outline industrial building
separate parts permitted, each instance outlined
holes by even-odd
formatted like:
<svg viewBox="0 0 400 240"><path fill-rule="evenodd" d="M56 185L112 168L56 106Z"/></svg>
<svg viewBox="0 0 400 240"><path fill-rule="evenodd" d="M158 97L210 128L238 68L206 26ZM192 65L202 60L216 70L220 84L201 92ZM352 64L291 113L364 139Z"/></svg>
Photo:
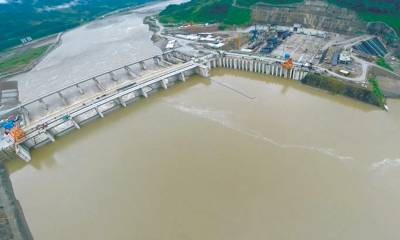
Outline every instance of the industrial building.
<svg viewBox="0 0 400 240"><path fill-rule="evenodd" d="M363 41L353 46L354 49L365 54L371 55L379 57L384 57L388 52L386 48L382 42L376 37L373 38L365 41Z"/></svg>

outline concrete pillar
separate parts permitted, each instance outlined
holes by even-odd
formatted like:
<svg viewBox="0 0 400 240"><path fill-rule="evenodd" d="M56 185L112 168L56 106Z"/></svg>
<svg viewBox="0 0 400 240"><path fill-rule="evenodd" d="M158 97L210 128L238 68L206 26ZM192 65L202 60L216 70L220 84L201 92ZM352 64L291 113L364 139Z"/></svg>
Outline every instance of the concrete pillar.
<svg viewBox="0 0 400 240"><path fill-rule="evenodd" d="M102 118L104 118L104 115L101 110L97 107L95 109L98 115Z"/></svg>
<svg viewBox="0 0 400 240"><path fill-rule="evenodd" d="M80 125L72 118L70 120L72 124L73 124L76 129L80 129Z"/></svg>
<svg viewBox="0 0 400 240"><path fill-rule="evenodd" d="M84 95L82 94L85 94L85 91L77 84L76 86L80 93L80 94Z"/></svg>
<svg viewBox="0 0 400 240"><path fill-rule="evenodd" d="M156 65L160 65L160 60L158 56L154 57L153 59Z"/></svg>
<svg viewBox="0 0 400 240"><path fill-rule="evenodd" d="M144 89L145 88L141 88L141 92L144 97L147 98L148 98L148 94L147 93Z"/></svg>
<svg viewBox="0 0 400 240"><path fill-rule="evenodd" d="M293 79L294 77L294 69L290 69L290 79Z"/></svg>
<svg viewBox="0 0 400 240"><path fill-rule="evenodd" d="M20 107L22 108L20 110L23 116L24 120L26 126L30 125L31 119L29 111L24 107Z"/></svg>
<svg viewBox="0 0 400 240"><path fill-rule="evenodd" d="M67 100L62 93L63 92L58 92L59 97L60 97L63 102L64 105L67 106L69 105Z"/></svg>
<svg viewBox="0 0 400 240"><path fill-rule="evenodd" d="M96 84L96 86L100 89L98 90L104 91L105 89L105 88L99 81L95 76L93 79L93 80Z"/></svg>
<svg viewBox="0 0 400 240"><path fill-rule="evenodd" d="M222 67L222 59L220 56L218 59L218 63L219 67Z"/></svg>
<svg viewBox="0 0 400 240"><path fill-rule="evenodd" d="M51 132L47 131L45 131L45 133L47 137L51 142L55 142L55 138Z"/></svg>
<svg viewBox="0 0 400 240"><path fill-rule="evenodd" d="M109 72L109 73L111 80L115 81L119 81L118 80L113 72Z"/></svg>
<svg viewBox="0 0 400 240"><path fill-rule="evenodd" d="M208 67L204 66L199 66L197 70L199 74L203 77L207 77L205 78L209 77L209 71Z"/></svg>
<svg viewBox="0 0 400 240"><path fill-rule="evenodd" d="M286 69L281 68L283 69L283 74L284 78L288 78L288 70Z"/></svg>
<svg viewBox="0 0 400 240"><path fill-rule="evenodd" d="M142 70L146 70L145 62L143 61L142 61L139 63Z"/></svg>
<svg viewBox="0 0 400 240"><path fill-rule="evenodd" d="M127 74L134 78L138 77L137 76L128 66L125 66L124 69L126 70Z"/></svg>
<svg viewBox="0 0 400 240"><path fill-rule="evenodd" d="M185 72L181 72L180 75L180 80L183 82L187 81L186 80L184 73Z"/></svg>
<svg viewBox="0 0 400 240"><path fill-rule="evenodd" d="M49 110L49 105L46 103L45 103L43 99L39 99L39 102L44 106L47 111Z"/></svg>
<svg viewBox="0 0 400 240"><path fill-rule="evenodd" d="M168 88L167 84L164 78L163 80L162 78L161 83L163 88L166 89Z"/></svg>
<svg viewBox="0 0 400 240"><path fill-rule="evenodd" d="M297 70L295 69L293 69L293 79L298 80L297 77Z"/></svg>
<svg viewBox="0 0 400 240"><path fill-rule="evenodd" d="M283 75L283 70L284 70L282 66L279 66L280 71L280 75L278 76L282 77Z"/></svg>
<svg viewBox="0 0 400 240"><path fill-rule="evenodd" d="M124 107L126 107L127 106L125 102L122 98L123 97L119 97L118 100L120 104Z"/></svg>

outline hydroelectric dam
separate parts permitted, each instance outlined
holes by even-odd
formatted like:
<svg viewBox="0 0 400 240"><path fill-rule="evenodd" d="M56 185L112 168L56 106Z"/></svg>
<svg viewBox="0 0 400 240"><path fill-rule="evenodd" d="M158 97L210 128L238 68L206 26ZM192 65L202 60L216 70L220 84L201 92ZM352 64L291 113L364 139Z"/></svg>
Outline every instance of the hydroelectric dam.
<svg viewBox="0 0 400 240"><path fill-rule="evenodd" d="M211 52L200 57L191 56L178 51L170 51L159 55L110 70L103 73L81 81L76 82L70 85L23 103L1 113L1 119L7 119L11 117L15 125L10 134L0 137L0 161L11 160L18 158L27 161L31 161L30 149L36 148L55 141L59 137L73 130L78 129L83 125L97 118L102 118L107 114L119 108L124 107L142 98L146 98L161 89L165 89L179 82L185 82L188 77L195 74L205 77L209 77L209 71L213 68L226 68L271 75L290 79L301 80L312 69L296 62L289 68L284 67L284 61L271 58L224 52Z"/></svg>

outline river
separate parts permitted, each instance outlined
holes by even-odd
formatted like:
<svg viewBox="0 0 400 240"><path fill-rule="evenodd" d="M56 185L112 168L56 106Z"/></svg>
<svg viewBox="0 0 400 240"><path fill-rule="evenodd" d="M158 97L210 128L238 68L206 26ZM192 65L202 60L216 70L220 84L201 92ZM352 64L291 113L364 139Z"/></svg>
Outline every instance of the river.
<svg viewBox="0 0 400 240"><path fill-rule="evenodd" d="M242 72L216 69L209 79L197 77L106 116L44 147L32 152L33 161L28 164L18 161L8 163L14 188L35 239L46 240L80 239L205 240L279 239L283 240L358 239L400 239L398 228L400 213L400 100L389 100L389 112L340 96L336 96L302 85L295 81ZM30 72L12 79L18 81L22 102L66 85L160 52L150 41L151 34L142 23L144 15L157 11L168 4L164 2L133 11L133 13L107 17L64 33L62 45L53 51Z"/></svg>
<svg viewBox="0 0 400 240"><path fill-rule="evenodd" d="M209 79L197 77L116 112L60 139L56 142L33 152L33 161L27 165L21 161L9 163L12 181L35 239L175 239L213 240L270 239L297 240L326 239L400 239L398 227L400 213L400 151L398 145L400 138L400 101L389 100L389 112L340 96L334 96L293 81L249 73L216 69Z"/></svg>

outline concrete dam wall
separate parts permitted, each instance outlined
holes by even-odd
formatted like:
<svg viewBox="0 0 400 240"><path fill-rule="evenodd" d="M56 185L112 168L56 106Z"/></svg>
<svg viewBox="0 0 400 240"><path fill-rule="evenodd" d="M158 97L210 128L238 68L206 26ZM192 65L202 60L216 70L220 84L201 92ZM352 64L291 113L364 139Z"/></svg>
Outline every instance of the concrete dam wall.
<svg viewBox="0 0 400 240"><path fill-rule="evenodd" d="M367 24L360 20L355 12L344 8L340 8L334 5L321 1L306 0L302 3L281 5L280 6L260 3L253 7L253 18L254 22L283 25L292 25L296 23L301 24L307 28L313 28L326 31L350 34L356 32L365 32Z"/></svg>

